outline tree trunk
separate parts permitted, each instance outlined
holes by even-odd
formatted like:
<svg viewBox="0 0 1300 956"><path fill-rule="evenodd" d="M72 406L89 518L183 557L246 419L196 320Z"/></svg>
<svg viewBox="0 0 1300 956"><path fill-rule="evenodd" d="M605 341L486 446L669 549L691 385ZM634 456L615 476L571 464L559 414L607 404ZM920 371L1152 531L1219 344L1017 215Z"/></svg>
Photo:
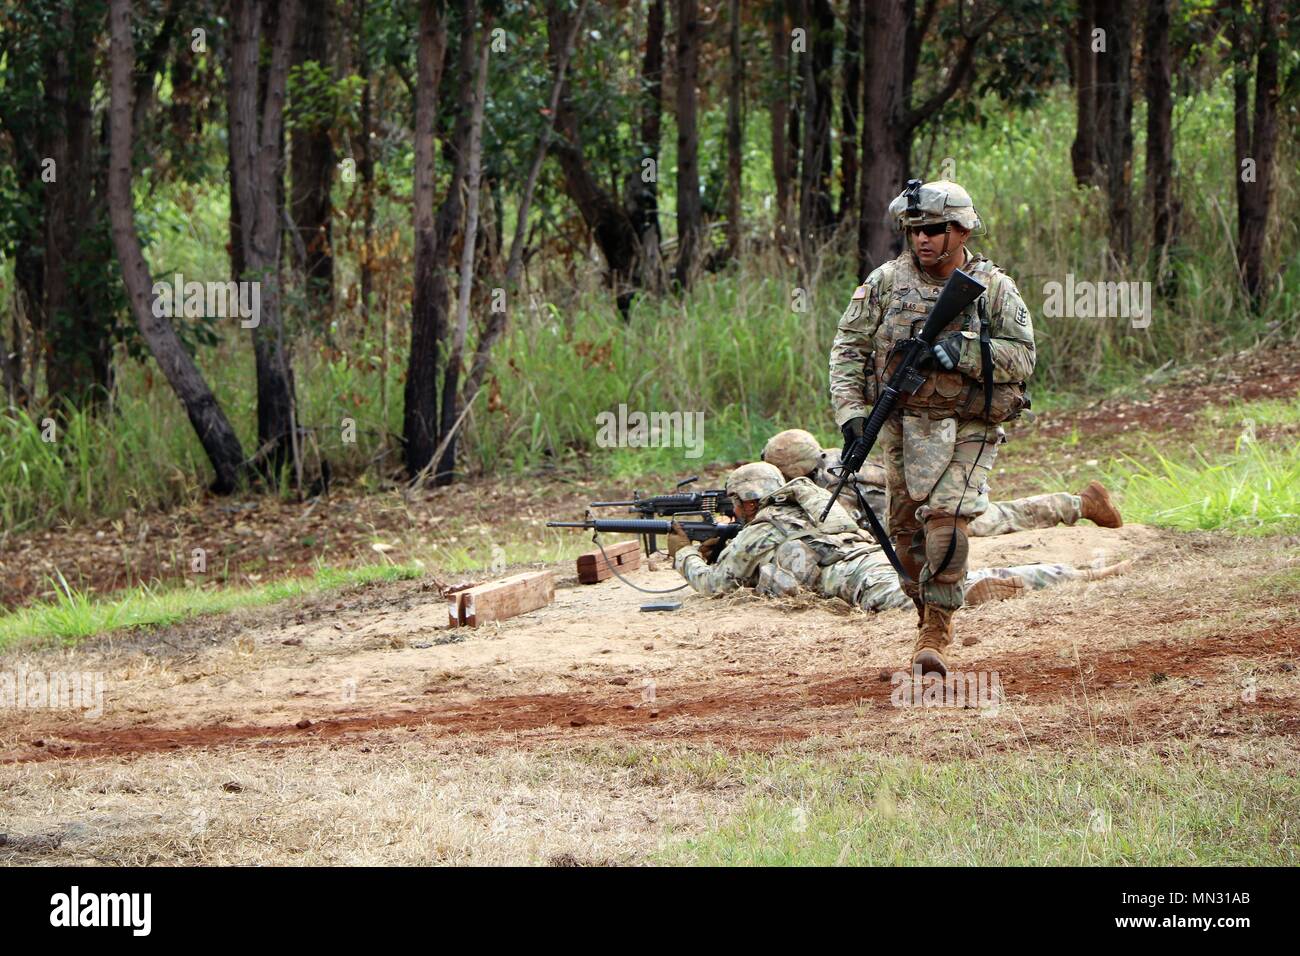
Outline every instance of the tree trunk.
<svg viewBox="0 0 1300 956"><path fill-rule="evenodd" d="M405 389L404 423L405 461L408 474L414 478L431 460L438 440L437 375L441 343L445 333L445 301L438 303L436 279L441 270L434 216L435 162L434 132L447 37L442 0L422 0L417 55L415 124L414 233L414 276L412 306L412 338Z"/></svg>
<svg viewBox="0 0 1300 956"><path fill-rule="evenodd" d="M1097 25L1106 31L1106 52L1097 59L1097 109L1098 143L1103 177L1108 199L1108 234L1112 253L1118 263L1127 263L1131 256L1132 234L1131 182L1133 141L1131 120L1133 104L1131 75L1132 63L1132 10L1127 0L1096 0Z"/></svg>
<svg viewBox="0 0 1300 956"><path fill-rule="evenodd" d="M465 410L471 407L480 389L490 361L492 347L505 331L508 315L521 277L528 219L536 185L549 147L566 72L587 5L587 0L582 0L555 65L555 76L549 101L549 110L519 203L514 236L511 243L504 280L505 310L492 312L476 348L461 404ZM446 442L454 436L443 436Z"/></svg>
<svg viewBox="0 0 1300 956"><path fill-rule="evenodd" d="M469 310L473 292L473 275L481 193L482 151L482 130L490 47L483 39L479 40L481 48L474 87L467 153L466 219L463 235L457 306L457 323L445 372L442 399L440 434L446 438L444 452L434 477L436 484L450 484L454 478L456 451L455 433L459 420L458 393L464 353L467 339ZM489 15L484 17L483 38L490 37L492 19ZM473 41L472 31L467 29L464 42Z"/></svg>
<svg viewBox="0 0 1300 956"><path fill-rule="evenodd" d="M864 10L863 0L849 0L847 13L844 57L844 84L841 103L841 200L838 215L839 220L854 214L858 181L858 122L862 92L862 76L861 72Z"/></svg>
<svg viewBox="0 0 1300 956"><path fill-rule="evenodd" d="M1174 229L1172 186L1173 164L1172 105L1172 64L1169 35L1171 24L1169 0L1147 0L1143 52L1148 115L1147 123L1146 170L1148 186L1148 203L1152 216L1152 273L1161 295L1170 295L1173 291L1169 258Z"/></svg>
<svg viewBox="0 0 1300 956"><path fill-rule="evenodd" d="M772 56L772 90L769 101L770 105L773 175L775 188L774 235L778 246L784 246L787 240L790 197L789 167L787 139L789 88L788 73L789 30L785 16L785 0L773 0L770 9Z"/></svg>
<svg viewBox="0 0 1300 956"><path fill-rule="evenodd" d="M578 118L567 98L567 83L557 108L556 129L559 135L552 143L552 150L562 170L565 190L577 207L606 261L608 268L607 282L615 291L618 306L626 321L634 291L642 282L637 252L638 240L636 228L620 198L606 191L590 170L585 156ZM558 62L561 52L559 47L568 35L573 15L567 12L567 3L553 0L548 4L548 47L552 59Z"/></svg>
<svg viewBox="0 0 1300 956"><path fill-rule="evenodd" d="M1095 25L1095 8L1097 0L1078 0L1079 10L1073 42L1073 56L1076 102L1076 133L1071 150L1073 171L1078 185L1100 185L1097 136L1097 108L1098 56L1103 55L1093 52L1092 31Z"/></svg>
<svg viewBox="0 0 1300 956"><path fill-rule="evenodd" d="M701 210L698 150L697 107L696 88L699 76L699 31L698 0L677 0L676 10L677 54L676 118L677 122L677 218L678 252L674 276L683 288L689 288L701 249Z"/></svg>
<svg viewBox="0 0 1300 956"><path fill-rule="evenodd" d="M260 313L253 331L256 370L259 450L255 458L261 472L273 478L287 462L293 462L296 483L302 484L301 461L298 454L294 387L281 311L280 268L282 205L283 118L287 75L298 8L297 0L281 3L261 105L257 95L258 60L264 8L260 0L232 0L232 37L229 81L231 136L239 193L240 233L246 277L260 283Z"/></svg>
<svg viewBox="0 0 1300 956"><path fill-rule="evenodd" d="M291 215L299 240L293 244L296 268L302 276L312 318L325 326L333 306L332 209L331 192L335 159L328 121L299 126L291 133ZM329 39L332 4L318 0L306 0L295 40L293 65L300 66L308 62L317 63L328 72L330 68Z"/></svg>
<svg viewBox="0 0 1300 956"><path fill-rule="evenodd" d="M833 86L831 69L834 55L834 17L828 0L811 0L806 23L810 30L811 50L801 57L804 91L804 138L800 212L800 244L806 269L810 268L815 249L823 242L833 221L831 189L832 161L831 127Z"/></svg>
<svg viewBox="0 0 1300 956"><path fill-rule="evenodd" d="M788 95L786 139L786 170L791 189L789 198L791 215L797 217L801 200L798 192L801 181L801 124L802 62L809 54L807 47L807 0L785 0L787 24L789 28L786 33L785 41L789 54L787 73ZM796 27L803 29L803 52L796 53L793 46L794 41L793 32Z"/></svg>
<svg viewBox="0 0 1300 956"><path fill-rule="evenodd" d="M1277 28L1280 15L1280 0L1265 0L1259 6L1256 40L1255 106L1252 129L1249 114L1246 71L1249 66L1249 54L1238 58L1234 79L1235 108L1235 137L1237 149L1238 263L1242 283L1254 306L1259 306L1268 284L1264 258L1267 227L1271 209L1278 124L1277 118L1279 97ZM1239 31L1234 31L1234 46L1240 50L1244 48ZM1247 159L1254 168L1249 173L1245 167Z"/></svg>
<svg viewBox="0 0 1300 956"><path fill-rule="evenodd" d="M44 292L46 382L48 397L81 406L102 402L110 383L112 316L92 285L96 260L101 254L94 241L98 228L96 212L103 209L93 193L97 167L92 106L94 87L94 38L102 26L95 3L78 0L60 5L58 27L66 42L54 45L46 59L44 101L45 115L42 158L53 159L54 180L45 183Z"/></svg>
<svg viewBox="0 0 1300 956"><path fill-rule="evenodd" d="M740 0L730 0L729 48L730 60L727 124L727 241L726 258L734 260L741 255L741 196L743 159L742 150L742 126L741 117L744 69L741 44Z"/></svg>
<svg viewBox="0 0 1300 956"><path fill-rule="evenodd" d="M109 202L113 238L133 314L145 342L183 406L215 471L214 493L228 493L237 487L244 458L242 448L224 413L167 318L153 315L150 278L134 225L132 191L132 113L131 96L134 61L130 0L111 0L111 73Z"/></svg>
<svg viewBox="0 0 1300 956"><path fill-rule="evenodd" d="M646 29L646 48L643 60L641 80L642 84L640 141L642 154L628 179L626 202L639 246L640 272L644 283L657 290L661 284L662 266L660 249L661 235L658 212L658 185L662 120L663 52L665 21L664 0L650 0ZM653 176L647 176L646 159L652 162ZM546 123L548 140L554 121ZM575 24L581 20L580 16L574 19Z"/></svg>
<svg viewBox="0 0 1300 956"><path fill-rule="evenodd" d="M901 248L901 239L886 215L888 204L903 188L910 162L910 130L905 129L906 96L905 65L910 5L868 3L867 8L864 53L864 74L867 78L864 88L862 119L862 157L859 235L859 274L865 278L874 268L895 257Z"/></svg>

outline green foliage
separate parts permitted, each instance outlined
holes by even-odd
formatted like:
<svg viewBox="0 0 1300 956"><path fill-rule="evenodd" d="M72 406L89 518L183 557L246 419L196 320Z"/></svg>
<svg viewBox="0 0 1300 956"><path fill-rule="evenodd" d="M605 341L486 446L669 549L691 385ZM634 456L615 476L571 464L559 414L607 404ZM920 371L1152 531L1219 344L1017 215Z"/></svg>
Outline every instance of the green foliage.
<svg viewBox="0 0 1300 956"><path fill-rule="evenodd" d="M1130 520L1187 530L1218 530L1251 535L1300 533L1300 442L1286 449L1250 441L1240 443L1235 455L1213 462L1197 452L1191 462L1179 462L1153 451L1146 461L1126 460L1116 468L1111 477L1123 486L1124 513Z"/></svg>

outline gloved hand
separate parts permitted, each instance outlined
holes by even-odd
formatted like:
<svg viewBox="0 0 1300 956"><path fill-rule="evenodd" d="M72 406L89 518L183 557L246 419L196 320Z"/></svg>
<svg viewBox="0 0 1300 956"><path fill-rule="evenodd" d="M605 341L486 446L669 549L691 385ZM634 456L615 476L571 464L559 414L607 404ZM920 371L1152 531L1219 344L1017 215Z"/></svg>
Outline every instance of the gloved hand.
<svg viewBox="0 0 1300 956"><path fill-rule="evenodd" d="M867 422L867 418L863 417L856 417L845 422L841 427L845 449L863 436Z"/></svg>
<svg viewBox="0 0 1300 956"><path fill-rule="evenodd" d="M698 548L699 552L706 562L710 564L714 562L717 549L721 541L721 537L715 537L699 543Z"/></svg>
<svg viewBox="0 0 1300 956"><path fill-rule="evenodd" d="M965 338L958 332L950 332L939 338L932 348L933 356L945 370L951 371L955 368L960 360Z"/></svg>
<svg viewBox="0 0 1300 956"><path fill-rule="evenodd" d="M671 531L666 540L667 551L671 561L675 562L676 554L683 548L690 546L690 541L679 522L674 521L671 525Z"/></svg>

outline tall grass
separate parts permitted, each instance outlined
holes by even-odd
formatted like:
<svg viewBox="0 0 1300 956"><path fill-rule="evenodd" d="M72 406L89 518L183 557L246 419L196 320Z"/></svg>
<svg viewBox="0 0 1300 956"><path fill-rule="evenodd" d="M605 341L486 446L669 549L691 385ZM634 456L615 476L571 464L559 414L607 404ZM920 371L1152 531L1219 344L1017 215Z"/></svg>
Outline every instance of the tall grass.
<svg viewBox="0 0 1300 956"><path fill-rule="evenodd" d="M1114 478L1124 488L1124 513L1130 520L1187 530L1219 530L1252 535L1300 533L1300 443L1286 448L1242 441L1234 455L1212 463L1197 451L1190 462L1176 461L1154 452L1148 462L1129 459L1120 465Z"/></svg>
<svg viewBox="0 0 1300 956"><path fill-rule="evenodd" d="M540 468L579 468L616 476L688 474L705 463L751 458L772 430L800 425L829 440L836 434L827 399L827 356L836 322L858 277L848 236L827 250L816 276L806 277L761 243L737 265L700 279L686 295L638 299L624 323L593 266L571 276L539 270L494 355L493 373L466 425L461 460L466 470L521 474ZM1120 319L1043 318L1044 283L1074 272L1081 280L1144 279L1144 264L1119 267L1109 260L1103 198L1094 190L1077 188L1069 169L1074 109L1063 91L1026 113L990 101L982 105L982 122L917 144L918 175L937 176L949 156L991 227L976 244L1015 276L1035 319L1039 364L1033 388L1059 395L1134 382L1153 365L1202 359L1249 344L1274 322L1283 336L1294 334L1300 303L1300 259L1291 251L1279 265L1279 287L1258 317L1246 308L1237 289L1229 223L1234 205L1230 90L1223 84L1180 106L1177 125L1178 189L1185 209L1175 261L1180 296L1157 304L1150 328L1139 331ZM53 444L41 440L40 413L0 413L0 516L7 531L192 501L211 478L208 464L183 412L154 365L121 359L110 413L94 417L71 411ZM409 210L395 194L382 200L379 222L387 311L376 304L365 326L349 304L325 327L288 291L301 422L310 429L308 455L328 457L337 474L381 482L398 462L410 279ZM165 184L141 214L154 273L223 279L226 234L224 185L215 183L200 197L186 187L183 217L175 214ZM635 410L705 413L703 457L688 458L683 448L598 448L596 416L623 403ZM246 332L225 327L220 344L199 350L199 363L249 452L256 443L256 390ZM766 116L756 110L747 131L746 209L754 235L769 228ZM1278 177L1276 249L1295 250L1300 194L1291 179ZM355 302L355 264L339 247L340 301ZM1291 131L1278 155L1283 169L1297 156ZM1145 222L1139 174L1134 190L1139 227ZM662 204L671 208L672 176L664 176ZM346 419L355 423L356 443L343 441ZM1140 115L1135 156L1142 157ZM798 288L807 311L796 311ZM660 168L671 170L671 148Z"/></svg>

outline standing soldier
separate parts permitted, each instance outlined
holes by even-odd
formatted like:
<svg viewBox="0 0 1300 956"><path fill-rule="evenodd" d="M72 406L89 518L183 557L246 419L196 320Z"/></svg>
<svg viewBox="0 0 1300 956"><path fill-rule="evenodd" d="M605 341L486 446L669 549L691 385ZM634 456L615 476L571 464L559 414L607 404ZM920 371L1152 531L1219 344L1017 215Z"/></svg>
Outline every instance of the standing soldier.
<svg viewBox="0 0 1300 956"><path fill-rule="evenodd" d="M901 582L920 615L912 665L923 673L948 674L943 652L953 639L953 613L964 604L969 522L988 508L988 480L1004 430L999 426L1026 406L1025 383L1034 369L1035 349L1030 317L1013 280L986 258L965 248L972 231L981 224L968 192L953 181L912 182L890 205L889 212L907 233L909 249L873 271L855 293L840 321L830 356L830 388L833 410L847 447L861 437L879 389L893 371L894 346L919 332L946 279L958 268L987 287L937 338L924 368L925 383L904 400L879 433L886 475L890 538L911 581Z"/></svg>

